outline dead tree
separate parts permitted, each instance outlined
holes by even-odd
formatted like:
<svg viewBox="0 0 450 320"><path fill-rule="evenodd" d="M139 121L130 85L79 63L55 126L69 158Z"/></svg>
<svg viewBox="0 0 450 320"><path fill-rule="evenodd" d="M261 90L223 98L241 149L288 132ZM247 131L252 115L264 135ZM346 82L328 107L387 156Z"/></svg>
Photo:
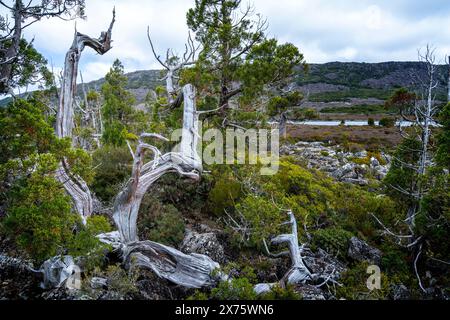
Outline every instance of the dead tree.
<svg viewBox="0 0 450 320"><path fill-rule="evenodd" d="M314 274L310 271L305 262L303 256L306 246L305 244L299 245L298 236L298 228L296 219L292 211L288 211L287 214L290 220L282 224L282 226L288 225L291 226L291 233L277 236L271 240L271 244L274 245L287 244L289 249L290 250L275 254L270 253L269 248L264 240L264 245L267 252L271 257L276 258L283 256L290 256L292 263L291 267L281 280L279 283L263 284L259 284L254 287L255 292L258 294L262 294L270 291L277 284L284 288L288 285L293 285L310 283L315 282L321 279L326 279L320 284L315 287L320 287L330 282L338 284L335 279L336 273L335 275L336 267L330 272L324 272L321 274Z"/></svg>
<svg viewBox="0 0 450 320"><path fill-rule="evenodd" d="M434 50L428 45L423 54L419 51L419 60L425 64L427 73L425 79L418 79L420 92L417 95L418 98L415 104L413 112L414 114L413 126L417 128L417 139L419 140L421 147L419 151L419 161L416 165L417 176L417 181L410 192L410 196L415 198L414 204L409 208L406 221L410 230L414 234L413 230L415 226L415 219L420 209L421 201L425 193L423 183L423 179L430 164L430 141L433 127L436 123L435 118L439 107L435 102L435 90L438 86L436 60Z"/></svg>
<svg viewBox="0 0 450 320"><path fill-rule="evenodd" d="M163 62L158 54L157 54L150 36L150 29L148 26L147 34L150 45L155 58L161 65L165 69L167 73L162 80L166 82L166 88L168 100L169 105L173 105L177 97L179 89L178 85L179 75L180 71L187 66L195 64L196 54L198 47L196 47L190 33L189 34L187 42L185 45L185 51L182 58L177 57L171 49L167 50L165 63Z"/></svg>
<svg viewBox="0 0 450 320"><path fill-rule="evenodd" d="M75 31L74 41L66 55L60 95L59 107L57 115L56 129L56 133L59 138L69 138L73 139L74 115L74 104L78 71L78 66L81 55L85 47L90 47L98 53L102 55L109 51L111 47L111 42L112 30L115 20L115 11L114 9L112 21L107 32L102 32L99 38L95 39ZM65 189L72 199L77 212L83 219L83 221L93 213L93 199L90 191L86 183L81 177L71 174L69 165L66 160L62 160L61 166L58 170L57 175L58 180L62 183Z"/></svg>
<svg viewBox="0 0 450 320"><path fill-rule="evenodd" d="M213 271L219 268L218 264L206 256L197 254L187 255L173 248L150 241L139 241L137 233L137 221L139 209L144 196L152 185L165 174L175 173L193 180L198 180L203 170L201 161L197 151L198 136L198 120L199 114L196 109L195 99L196 95L194 87L189 84L183 87L184 109L183 128L181 142L177 150L163 154L154 146L145 141L151 138L167 141L167 139L157 134L145 133L141 135L136 150L133 154L134 161L131 179L120 193L115 202L113 216L118 232L98 236L102 241L110 244L122 251L124 261L130 266L137 266L150 269L159 276L180 285L191 288L198 288L213 284L215 281L212 275ZM153 160L145 162L147 152L152 152Z"/></svg>
<svg viewBox="0 0 450 320"><path fill-rule="evenodd" d="M80 71L81 86L82 90L82 101L76 101L76 104L81 113L81 117L80 128L89 128L92 132L90 137L78 137L78 143L82 149L87 150L92 150L101 147L101 139L103 132L103 127L101 109L101 105L99 99L95 98L89 98L83 78Z"/></svg>

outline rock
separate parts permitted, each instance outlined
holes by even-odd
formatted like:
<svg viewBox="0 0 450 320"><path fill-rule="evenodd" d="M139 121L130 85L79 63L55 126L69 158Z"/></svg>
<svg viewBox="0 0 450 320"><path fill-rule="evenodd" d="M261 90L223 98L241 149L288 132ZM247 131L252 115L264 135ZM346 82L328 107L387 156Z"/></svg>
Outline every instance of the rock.
<svg viewBox="0 0 450 320"><path fill-rule="evenodd" d="M332 176L338 179L340 179L346 175L350 173L354 170L355 165L351 163L349 163L334 171L332 174Z"/></svg>
<svg viewBox="0 0 450 320"><path fill-rule="evenodd" d="M361 186L365 186L369 185L369 181L365 179L353 178L346 178L341 181L344 182Z"/></svg>
<svg viewBox="0 0 450 320"><path fill-rule="evenodd" d="M411 298L411 294L407 287L402 284L398 285L393 285L392 287L391 296L393 300L410 300Z"/></svg>
<svg viewBox="0 0 450 320"><path fill-rule="evenodd" d="M212 232L204 233L200 234L191 230L188 230L181 246L181 251L187 254L195 253L209 256L213 260L221 264L226 262L223 245L219 241L217 237L216 233Z"/></svg>
<svg viewBox="0 0 450 320"><path fill-rule="evenodd" d="M314 286L308 285L299 285L295 287L294 286L294 291L299 294L300 294L303 300L327 300L326 294L320 289Z"/></svg>
<svg viewBox="0 0 450 320"><path fill-rule="evenodd" d="M381 180L385 178L389 169L390 157L382 153L383 160L388 164L383 167L378 159L372 157L369 165L358 165L352 161L356 158L362 159L367 157L368 151L363 151L355 153L338 151L340 146L327 146L320 142L299 142L294 145L283 145L281 148L281 154L289 155L293 155L301 159L306 161L307 168L319 170L326 173L338 181L364 186L369 184L369 176Z"/></svg>
<svg viewBox="0 0 450 320"><path fill-rule="evenodd" d="M356 237L352 237L350 240L348 252L348 256L353 259L360 262L367 261L371 263L379 265L381 262L381 256L382 254L380 250L369 245L364 241Z"/></svg>
<svg viewBox="0 0 450 320"><path fill-rule="evenodd" d="M90 284L91 288L96 289L102 289L107 288L107 279L103 278L95 277L93 277L90 282Z"/></svg>
<svg viewBox="0 0 450 320"><path fill-rule="evenodd" d="M370 160L370 164L372 168L375 168L380 166L380 162L376 158L372 157Z"/></svg>
<svg viewBox="0 0 450 320"><path fill-rule="evenodd" d="M366 158L368 154L368 152L366 151L363 151L355 153L355 157L360 158Z"/></svg>
<svg viewBox="0 0 450 320"><path fill-rule="evenodd" d="M70 256L56 256L44 262L40 270L44 275L44 280L43 284L42 284L44 288L59 288L68 280L73 280L76 281L76 277L79 277L80 272L80 268L75 264L74 259Z"/></svg>

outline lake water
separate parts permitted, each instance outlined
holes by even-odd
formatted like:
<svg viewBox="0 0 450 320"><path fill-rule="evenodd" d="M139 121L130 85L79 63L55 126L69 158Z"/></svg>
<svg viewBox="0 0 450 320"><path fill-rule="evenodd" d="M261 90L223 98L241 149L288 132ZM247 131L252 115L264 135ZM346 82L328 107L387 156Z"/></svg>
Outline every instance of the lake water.
<svg viewBox="0 0 450 320"><path fill-rule="evenodd" d="M328 121L322 120L309 120L307 121L288 121L288 124L293 125L297 125L320 126L337 126L341 125L341 121L339 120L332 120ZM368 126L368 122L366 121L357 121L351 120L353 121L345 121L345 126ZM401 124L402 127L409 127L413 125L413 123L411 122L400 121L396 123L396 126L399 126ZM379 126L379 122L375 120L375 126ZM431 125L436 127L441 125L434 123ZM274 122L270 124L276 124L276 122Z"/></svg>

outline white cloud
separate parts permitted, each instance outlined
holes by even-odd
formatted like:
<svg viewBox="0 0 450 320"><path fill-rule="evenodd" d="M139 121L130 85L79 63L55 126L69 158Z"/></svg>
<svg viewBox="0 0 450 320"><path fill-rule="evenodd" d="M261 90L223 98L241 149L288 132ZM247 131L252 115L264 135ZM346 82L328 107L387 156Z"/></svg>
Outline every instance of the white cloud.
<svg viewBox="0 0 450 320"><path fill-rule="evenodd" d="M282 42L291 42L297 45L304 54L308 62L355 61L377 62L392 60L417 60L417 49L431 42L437 49L436 54L443 57L450 52L450 29L448 25L450 18L450 4L442 0L431 0L427 6L422 5L422 0L409 1L403 0L394 1L382 0L343 0L339 1L325 0L259 0L254 2L256 10L268 19L269 25L268 35L276 37ZM112 7L116 5L117 19L113 32L113 49L104 56L98 56L89 49L85 50L81 65L84 71L86 81L92 80L104 75L116 57L122 60L127 71L142 69L160 68L151 53L146 34L147 26L150 25L152 36L158 52L164 55L166 48L174 48L181 52L187 36L186 11L194 5L194 0L96 0L87 2L87 21L77 20L77 30L95 37L110 24ZM28 38L35 37L35 44L42 53L58 67L62 67L65 53L71 44L74 30L74 22L51 19L36 24L25 33ZM439 10L433 9L435 3Z"/></svg>

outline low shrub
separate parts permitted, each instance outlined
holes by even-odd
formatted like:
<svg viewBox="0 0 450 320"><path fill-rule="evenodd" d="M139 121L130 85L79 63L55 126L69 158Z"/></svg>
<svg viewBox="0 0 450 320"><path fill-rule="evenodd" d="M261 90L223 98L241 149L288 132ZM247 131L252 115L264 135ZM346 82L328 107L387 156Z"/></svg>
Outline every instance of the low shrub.
<svg viewBox="0 0 450 320"><path fill-rule="evenodd" d="M163 204L153 197L147 197L142 204L139 216L138 224L138 228L141 238L176 247L181 243L184 238L185 230L185 224L182 215L177 209L177 208L170 204Z"/></svg>

